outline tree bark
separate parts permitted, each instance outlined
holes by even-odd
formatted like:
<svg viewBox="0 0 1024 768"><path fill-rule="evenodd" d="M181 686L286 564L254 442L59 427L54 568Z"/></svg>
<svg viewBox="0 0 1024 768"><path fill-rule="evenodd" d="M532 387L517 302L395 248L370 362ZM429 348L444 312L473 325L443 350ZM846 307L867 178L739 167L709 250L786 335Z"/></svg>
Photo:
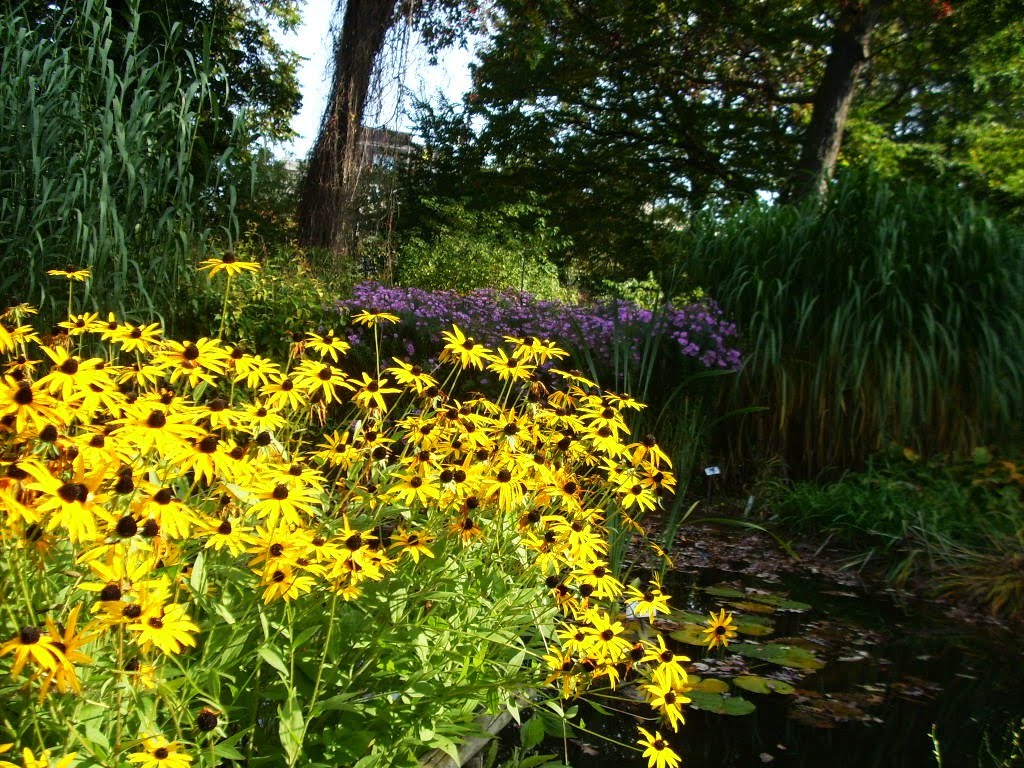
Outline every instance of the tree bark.
<svg viewBox="0 0 1024 768"><path fill-rule="evenodd" d="M853 101L859 76L868 59L870 37L879 20L882 11L892 0L869 0L865 2L845 1L835 30L822 80L816 92L811 117L798 162L787 183L783 198L788 203L812 197L824 197L834 172L850 107Z"/></svg>
<svg viewBox="0 0 1024 768"><path fill-rule="evenodd" d="M356 186L361 158L359 140L367 97L375 66L383 49L386 34L396 20L394 0L339 0L339 11L345 6L342 27L335 44L331 93L318 136L310 155L307 172L301 190L297 215L300 240L307 246L326 249L338 260L348 252L348 241L356 211Z"/></svg>

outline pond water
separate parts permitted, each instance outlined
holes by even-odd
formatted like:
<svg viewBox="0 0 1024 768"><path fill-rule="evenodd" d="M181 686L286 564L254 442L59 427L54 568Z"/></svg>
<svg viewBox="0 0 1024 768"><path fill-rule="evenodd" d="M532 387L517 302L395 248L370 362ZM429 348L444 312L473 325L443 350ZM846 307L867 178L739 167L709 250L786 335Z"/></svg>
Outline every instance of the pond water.
<svg viewBox="0 0 1024 768"><path fill-rule="evenodd" d="M995 766L1006 753L1007 726L1024 718L1024 642L1010 629L988 621L972 621L954 606L898 598L895 594L863 588L854 578L819 558L816 564L794 563L772 554L771 539L705 528L684 532L682 545L688 548L664 583L676 609L703 614L720 606L732 611L738 602L758 611L748 595L767 596L784 608L761 611L772 628L770 636L750 638L756 642L786 643L808 650L825 665L817 670L797 669L677 643L676 650L691 657L696 675L729 679L740 673L784 680L795 688L795 694L756 694L734 688L730 695L741 695L757 706L752 713L740 716L717 715L687 707L686 723L671 740L687 768L739 768L749 766L855 768L935 766L933 731L938 741L944 768ZM572 766L629 768L647 766L639 754L585 733L567 743ZM621 715L605 717L581 707L587 729L617 741L634 742L636 720L628 711L646 712L626 702ZM563 755L562 741L548 740L542 750Z"/></svg>

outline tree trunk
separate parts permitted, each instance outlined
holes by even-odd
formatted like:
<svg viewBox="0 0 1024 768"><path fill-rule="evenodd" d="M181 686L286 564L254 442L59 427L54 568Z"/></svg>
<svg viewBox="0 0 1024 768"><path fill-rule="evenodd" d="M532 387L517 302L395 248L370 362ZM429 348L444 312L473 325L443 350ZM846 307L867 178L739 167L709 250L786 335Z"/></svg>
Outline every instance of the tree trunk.
<svg viewBox="0 0 1024 768"><path fill-rule="evenodd" d="M850 107L853 100L858 78L868 58L870 36L878 21L882 10L892 0L871 0L862 3L849 0L843 6L834 34L823 77L815 96L811 118L798 162L788 181L784 196L784 201L793 202L812 197L823 197L834 172Z"/></svg>
<svg viewBox="0 0 1024 768"><path fill-rule="evenodd" d="M336 261L348 251L348 235L352 231L357 200L356 187L360 163L359 140L366 101L375 66L383 48L386 34L396 20L394 0L339 0L339 9L344 2L344 16L341 30L335 45L331 94L309 162L300 197L297 216L300 240L307 246L328 249Z"/></svg>

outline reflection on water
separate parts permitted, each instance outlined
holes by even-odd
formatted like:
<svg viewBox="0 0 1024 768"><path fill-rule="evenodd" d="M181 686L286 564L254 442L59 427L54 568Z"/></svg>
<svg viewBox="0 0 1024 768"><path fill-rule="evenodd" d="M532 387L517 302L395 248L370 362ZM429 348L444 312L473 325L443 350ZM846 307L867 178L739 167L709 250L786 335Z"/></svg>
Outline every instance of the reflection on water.
<svg viewBox="0 0 1024 768"><path fill-rule="evenodd" d="M724 582L737 587L763 588L814 605L810 612L774 614L775 636L804 644L827 663L820 671L795 676L796 696L742 694L757 704L755 713L739 717L717 716L689 709L684 727L671 739L686 768L745 768L749 766L863 768L935 766L933 728L941 748L943 768L998 766L996 756L1004 755L1007 726L1024 716L1024 641L1005 628L973 625L943 615L940 607L930 604L897 605L885 595L870 595L823 581L790 574L771 584L707 568L699 573L670 573L664 585L677 607L704 612L725 604L700 588ZM568 745L572 766L631 768L647 765L641 755L585 734ZM586 728L619 741L633 742L636 722L631 716L605 717L583 708ZM780 668L755 661L750 664L754 674L771 675ZM679 647L699 665L705 651L694 646ZM542 751L562 753L561 742L548 741ZM514 743L518 736L508 732L502 739Z"/></svg>

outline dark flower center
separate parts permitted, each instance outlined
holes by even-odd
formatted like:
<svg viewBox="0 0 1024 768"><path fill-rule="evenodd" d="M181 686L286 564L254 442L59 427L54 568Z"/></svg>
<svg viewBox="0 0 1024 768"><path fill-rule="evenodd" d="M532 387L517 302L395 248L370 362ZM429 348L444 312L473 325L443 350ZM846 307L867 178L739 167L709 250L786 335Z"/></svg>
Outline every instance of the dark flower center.
<svg viewBox="0 0 1024 768"><path fill-rule="evenodd" d="M511 472L506 468L498 471L497 478L498 482L505 483L509 482L511 480L512 476Z"/></svg>
<svg viewBox="0 0 1024 768"><path fill-rule="evenodd" d="M276 500L283 500L287 498L289 493L288 487L282 484L278 484L272 492L272 497Z"/></svg>
<svg viewBox="0 0 1024 768"><path fill-rule="evenodd" d="M187 360L194 361L200 357L200 351L198 347L192 344L187 344L182 351L182 356Z"/></svg>
<svg viewBox="0 0 1024 768"><path fill-rule="evenodd" d="M154 495L154 501L161 505L168 505L174 498L174 492L169 488L163 488Z"/></svg>
<svg viewBox="0 0 1024 768"><path fill-rule="evenodd" d="M73 358L69 358L60 365L59 369L64 375L72 376L78 372L79 366L78 361Z"/></svg>
<svg viewBox="0 0 1024 768"><path fill-rule="evenodd" d="M160 527L156 520L150 518L143 523L142 530L142 536L149 538L153 538L159 534Z"/></svg>
<svg viewBox="0 0 1024 768"><path fill-rule="evenodd" d="M223 255L221 260L223 264L234 264L236 261L236 255L232 252L228 252Z"/></svg>
<svg viewBox="0 0 1024 768"><path fill-rule="evenodd" d="M223 535L227 535L231 534L232 530L232 526L229 521L225 520L218 526L217 533Z"/></svg>
<svg viewBox="0 0 1024 768"><path fill-rule="evenodd" d="M361 547L363 542L359 533L355 533L345 540L345 547L351 551L356 551Z"/></svg>
<svg viewBox="0 0 1024 768"><path fill-rule="evenodd" d="M212 454L216 452L219 439L216 435L208 435L201 440L198 445L198 448L201 453L208 454Z"/></svg>
<svg viewBox="0 0 1024 768"><path fill-rule="evenodd" d="M156 629L163 629L163 624L162 620L158 617L153 616L148 620L148 624L151 628Z"/></svg>
<svg viewBox="0 0 1024 768"><path fill-rule="evenodd" d="M284 581L287 575L281 570L276 570L272 576L272 581L276 583L280 583Z"/></svg>
<svg viewBox="0 0 1024 768"><path fill-rule="evenodd" d="M122 590L118 584L111 582L102 589L99 595L99 601L117 601L121 599L122 595Z"/></svg>
<svg viewBox="0 0 1024 768"><path fill-rule="evenodd" d="M278 543L274 543L269 547L269 552L272 557L279 557L284 553L284 548L282 544Z"/></svg>
<svg viewBox="0 0 1024 768"><path fill-rule="evenodd" d="M153 410L147 418L146 423L148 427L156 429L164 427L167 422L165 412L158 410Z"/></svg>
<svg viewBox="0 0 1024 768"><path fill-rule="evenodd" d="M19 635L19 642L23 645L30 645L35 644L41 639L41 632L39 628L34 626L24 626L20 628Z"/></svg>
<svg viewBox="0 0 1024 768"><path fill-rule="evenodd" d="M600 636L603 641L608 642L612 640L615 636L614 632L610 629L607 629L602 632Z"/></svg>
<svg viewBox="0 0 1024 768"><path fill-rule="evenodd" d="M122 610L122 616L128 619L135 619L140 617L142 613L142 609L140 605L136 604L128 604Z"/></svg>
<svg viewBox="0 0 1024 768"><path fill-rule="evenodd" d="M88 498L88 490L86 486L80 483L66 483L58 489L58 494L62 500L67 503L71 503L76 501L83 502Z"/></svg>
<svg viewBox="0 0 1024 768"><path fill-rule="evenodd" d="M93 448L103 448L105 444L105 437L102 435L94 435L89 442L89 446Z"/></svg>
<svg viewBox="0 0 1024 768"><path fill-rule="evenodd" d="M166 760L169 756L169 751L164 747L159 747L153 751L153 757L159 760Z"/></svg>
<svg viewBox="0 0 1024 768"><path fill-rule="evenodd" d="M132 515L125 515L118 520L115 527L117 534L122 538L129 538L135 535L138 531L138 526L136 521Z"/></svg>

